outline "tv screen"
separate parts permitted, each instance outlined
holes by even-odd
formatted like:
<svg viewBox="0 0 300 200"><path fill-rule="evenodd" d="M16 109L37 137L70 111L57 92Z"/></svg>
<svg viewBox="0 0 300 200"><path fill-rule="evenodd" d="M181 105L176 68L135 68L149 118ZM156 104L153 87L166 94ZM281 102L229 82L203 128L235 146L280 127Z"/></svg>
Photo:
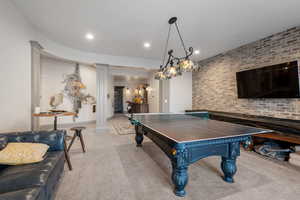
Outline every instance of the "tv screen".
<svg viewBox="0 0 300 200"><path fill-rule="evenodd" d="M299 84L298 62L294 61L292 62L279 64L265 67L251 70L242 71L236 73L237 84L238 94L238 98L300 98Z"/></svg>

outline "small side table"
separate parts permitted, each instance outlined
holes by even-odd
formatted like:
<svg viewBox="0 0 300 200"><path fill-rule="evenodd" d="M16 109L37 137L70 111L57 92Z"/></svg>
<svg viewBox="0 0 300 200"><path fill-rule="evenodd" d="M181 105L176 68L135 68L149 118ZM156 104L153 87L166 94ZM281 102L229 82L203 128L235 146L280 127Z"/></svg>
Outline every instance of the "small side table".
<svg viewBox="0 0 300 200"><path fill-rule="evenodd" d="M57 130L57 119L58 117L69 116L73 116L77 115L76 113L72 112L42 112L38 114L33 114L34 117L54 117L54 130Z"/></svg>
<svg viewBox="0 0 300 200"><path fill-rule="evenodd" d="M73 112L42 112L38 114L33 114L34 117L54 117L54 130L57 130L57 118L61 116L74 116L77 114ZM64 143L65 149L64 147L65 158L67 162L69 169L70 170L72 170L72 165L70 159L70 157L67 150L67 145L64 137Z"/></svg>

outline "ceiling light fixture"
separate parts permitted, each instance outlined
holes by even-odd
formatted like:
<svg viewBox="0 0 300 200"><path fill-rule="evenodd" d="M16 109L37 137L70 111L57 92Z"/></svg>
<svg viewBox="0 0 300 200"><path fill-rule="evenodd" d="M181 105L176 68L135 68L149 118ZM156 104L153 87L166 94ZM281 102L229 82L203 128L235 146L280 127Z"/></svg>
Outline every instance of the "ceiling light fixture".
<svg viewBox="0 0 300 200"><path fill-rule="evenodd" d="M151 46L152 45L148 42L145 42L144 45L145 48L150 48Z"/></svg>
<svg viewBox="0 0 300 200"><path fill-rule="evenodd" d="M195 55L199 55L200 54L200 50L195 50L194 53Z"/></svg>
<svg viewBox="0 0 300 200"><path fill-rule="evenodd" d="M94 38L94 35L90 33L88 33L85 35L86 39L91 40L95 39Z"/></svg>
<svg viewBox="0 0 300 200"><path fill-rule="evenodd" d="M190 56L193 55L193 48L189 46L188 50L185 45L182 37L179 30L177 22L177 17L173 17L168 20L169 25L169 28L165 49L162 60L162 63L159 70L157 71L155 75L155 79L162 80L169 79L173 77L175 77L179 75L182 75L182 72L190 72L196 69L196 65L190 60ZM175 26L182 46L185 53L185 55L181 57L175 57L173 54L174 51L172 49L167 52L170 35L171 30L173 23ZM166 61L166 59L168 53L168 57Z"/></svg>

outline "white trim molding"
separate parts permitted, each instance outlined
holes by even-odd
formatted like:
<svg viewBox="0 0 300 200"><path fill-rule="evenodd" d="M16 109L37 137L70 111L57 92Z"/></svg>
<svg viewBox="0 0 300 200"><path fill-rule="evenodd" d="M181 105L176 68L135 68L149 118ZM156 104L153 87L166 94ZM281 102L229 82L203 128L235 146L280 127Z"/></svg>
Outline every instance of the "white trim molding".
<svg viewBox="0 0 300 200"><path fill-rule="evenodd" d="M108 79L110 74L109 73L109 65L103 64L96 64L96 72L97 76L96 83L96 90L97 88L96 99L97 103L96 108L96 131L108 130L109 128L107 122L108 96Z"/></svg>
<svg viewBox="0 0 300 200"><path fill-rule="evenodd" d="M40 89L41 85L40 81L41 75L41 52L43 51L43 47L36 41L29 41L31 46L31 114L31 130L39 130L40 126L39 118L37 117L33 117L33 112L34 114L35 107L40 107Z"/></svg>

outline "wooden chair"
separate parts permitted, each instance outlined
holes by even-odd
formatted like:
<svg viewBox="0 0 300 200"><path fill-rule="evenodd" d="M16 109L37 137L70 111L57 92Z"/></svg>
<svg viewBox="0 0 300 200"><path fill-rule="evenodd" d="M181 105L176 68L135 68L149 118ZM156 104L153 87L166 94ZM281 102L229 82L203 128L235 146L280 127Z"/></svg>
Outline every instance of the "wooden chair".
<svg viewBox="0 0 300 200"><path fill-rule="evenodd" d="M74 131L74 134L69 145L67 149L67 152L69 152L71 147L73 144L76 138L78 137L80 140L83 152L85 153L86 151L85 145L82 133L82 130L86 129L86 127L74 127L69 130Z"/></svg>
<svg viewBox="0 0 300 200"><path fill-rule="evenodd" d="M66 139L64 139L64 146L65 146L64 150L65 158L66 160L70 171L72 171L73 168L71 162L70 157L68 153L66 141Z"/></svg>

